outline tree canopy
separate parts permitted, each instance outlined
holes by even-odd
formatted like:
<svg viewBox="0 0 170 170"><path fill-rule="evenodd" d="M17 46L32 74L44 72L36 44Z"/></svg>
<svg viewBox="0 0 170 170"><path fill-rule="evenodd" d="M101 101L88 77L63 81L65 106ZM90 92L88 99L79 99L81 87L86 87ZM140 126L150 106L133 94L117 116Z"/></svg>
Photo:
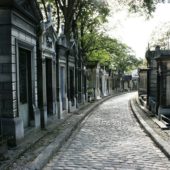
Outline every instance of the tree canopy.
<svg viewBox="0 0 170 170"><path fill-rule="evenodd" d="M159 26L155 28L155 29L152 33L150 42L149 43L149 47L151 48L155 48L158 44L161 48L165 49L169 49L170 47L170 23L168 22L166 22L159 25Z"/></svg>
<svg viewBox="0 0 170 170"><path fill-rule="evenodd" d="M131 48L117 40L118 39L113 39L107 36L102 35L98 35L98 38L97 36L95 45L91 45L87 51L87 52L86 56L88 61L98 61L100 64L109 66L110 69L120 72L124 73L134 69L140 65L142 64L142 60L136 58ZM88 38L92 39L91 36Z"/></svg>
<svg viewBox="0 0 170 170"><path fill-rule="evenodd" d="M136 0L138 1L130 0L108 0L110 1L104 0L37 0L41 5L42 3L43 10L46 17L47 19L47 4L50 3L52 4L53 11L55 22L56 20L56 24L59 28L60 23L64 21L65 27L65 34L66 34L70 33L74 23L79 17L80 16L81 17L86 13L90 14L93 9L96 13L96 9L101 14L103 14L103 19L100 15L100 20L105 19L105 14L107 14L109 7L108 8L108 2L121 6L127 6L131 12L141 12L150 15L155 9L155 5L162 0ZM161 1L164 2L164 0Z"/></svg>
<svg viewBox="0 0 170 170"><path fill-rule="evenodd" d="M69 41L72 32L77 41L82 55L85 61L97 61L104 65L109 65L111 69L114 69L120 71L125 72L140 64L141 62L140 60L135 58L135 56L130 48L126 45L122 43L115 39L111 38L107 36L101 31L100 27L103 23L107 22L107 18L109 15L110 9L109 5L106 0L38 0L42 8L44 14L44 18L48 19L48 3L52 4L53 17L56 27L57 32L59 33L59 29L62 22L64 25L64 33ZM128 5L130 12L144 12L150 15L154 11L156 2L153 0L144 0L140 1L126 0L113 0L113 2L117 2L117 4L122 5Z"/></svg>

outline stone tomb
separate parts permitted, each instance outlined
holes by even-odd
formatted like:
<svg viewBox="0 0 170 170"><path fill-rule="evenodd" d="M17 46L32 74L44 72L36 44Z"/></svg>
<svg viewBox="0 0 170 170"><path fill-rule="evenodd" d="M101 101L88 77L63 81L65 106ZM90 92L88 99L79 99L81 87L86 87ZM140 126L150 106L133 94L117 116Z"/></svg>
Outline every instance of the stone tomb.
<svg viewBox="0 0 170 170"><path fill-rule="evenodd" d="M155 59L156 59L158 65L157 69L158 75L158 99L159 103L158 108L158 115L160 119L161 115L168 116L166 117L170 118L170 50L161 50L158 46L156 50L156 55Z"/></svg>
<svg viewBox="0 0 170 170"><path fill-rule="evenodd" d="M12 1L1 0L0 3L0 66L0 113L1 131L2 135L7 136L10 145L17 145L24 136L24 129L25 129L31 126L38 127L40 126L40 113L38 109L37 96L37 41L37 27L42 17L35 0L21 0L23 1L16 0Z"/></svg>
<svg viewBox="0 0 170 170"><path fill-rule="evenodd" d="M100 78L100 64L96 62L92 62L92 61L88 63L87 66L87 91L90 99L94 100L96 99L98 99L96 100L101 99L101 86L102 84Z"/></svg>
<svg viewBox="0 0 170 170"><path fill-rule="evenodd" d="M38 59L38 102L41 113L41 124L43 129L46 126L47 122L49 116L57 115L57 117L59 117L56 97L57 92L56 85L56 73L57 75L56 68L56 54L55 49L57 38L57 36L52 23L51 18L51 10L49 5L48 8L48 19L46 22L42 22L41 25L42 33L39 40L39 50L40 48Z"/></svg>
<svg viewBox="0 0 170 170"><path fill-rule="evenodd" d="M102 96L108 96L109 94L109 74L106 69L105 66L102 66L100 69L101 84L101 92Z"/></svg>
<svg viewBox="0 0 170 170"><path fill-rule="evenodd" d="M138 72L139 76L138 85L138 93L139 97L141 95L146 95L148 90L147 89L148 84L147 83L147 79L148 69L144 69L143 67L143 69L139 68Z"/></svg>
<svg viewBox="0 0 170 170"><path fill-rule="evenodd" d="M68 104L67 87L68 83L67 74L68 53L68 47L66 39L64 34L62 32L60 36L59 36L56 49L57 53L57 73L58 71L57 78L57 98L59 114L59 118L64 118L65 115L68 111Z"/></svg>
<svg viewBox="0 0 170 170"><path fill-rule="evenodd" d="M67 76L68 84L67 88L68 98L68 111L71 112L75 111L77 107L76 89L76 85L75 72L75 64L77 56L78 51L76 43L74 39L71 39L70 45L68 58L67 63L68 61L67 68Z"/></svg>
<svg viewBox="0 0 170 170"><path fill-rule="evenodd" d="M151 51L149 49L146 53L146 57L148 64L148 95L147 93L148 108L155 114L157 114L157 109L158 103L157 98L158 100L157 89L157 77L158 79L157 74L157 63L155 59L155 51Z"/></svg>

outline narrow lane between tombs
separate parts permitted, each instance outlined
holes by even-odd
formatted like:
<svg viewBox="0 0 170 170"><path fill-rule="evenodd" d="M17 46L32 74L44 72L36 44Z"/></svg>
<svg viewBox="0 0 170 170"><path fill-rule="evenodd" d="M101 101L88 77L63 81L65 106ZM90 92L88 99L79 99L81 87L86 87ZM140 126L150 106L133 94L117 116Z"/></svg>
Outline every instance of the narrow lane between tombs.
<svg viewBox="0 0 170 170"><path fill-rule="evenodd" d="M69 140L62 148L59 153L56 154L44 168L44 170L55 169L70 169L104 169L108 170L113 169L144 169L155 170L157 169L166 170L170 169L170 163L167 157L157 148L153 142L146 134L141 128L130 109L129 104L129 100L135 93L129 93L111 99L107 101L102 104L92 112L88 118L84 121L79 129L74 134Z"/></svg>

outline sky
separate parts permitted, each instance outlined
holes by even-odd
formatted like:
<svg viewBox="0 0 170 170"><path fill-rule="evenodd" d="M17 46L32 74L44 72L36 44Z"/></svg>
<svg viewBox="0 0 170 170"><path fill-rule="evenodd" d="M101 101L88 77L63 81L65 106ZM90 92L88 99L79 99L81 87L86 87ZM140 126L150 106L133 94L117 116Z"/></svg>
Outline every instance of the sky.
<svg viewBox="0 0 170 170"><path fill-rule="evenodd" d="M124 43L125 43L133 49L135 53L137 58L143 58L145 57L145 53L148 46L148 44L151 38L151 35L154 30L165 22L170 22L170 4L166 3L164 4L158 4L156 8L156 10L153 14L153 17L148 20L143 16L138 15L140 14L128 14L128 11L125 9L120 10L115 12L115 10L114 5L112 8L110 17L108 18L108 22L106 31L109 36L117 38L123 42ZM113 0L109 0L110 2ZM157 30L160 31L160 30L161 29Z"/></svg>

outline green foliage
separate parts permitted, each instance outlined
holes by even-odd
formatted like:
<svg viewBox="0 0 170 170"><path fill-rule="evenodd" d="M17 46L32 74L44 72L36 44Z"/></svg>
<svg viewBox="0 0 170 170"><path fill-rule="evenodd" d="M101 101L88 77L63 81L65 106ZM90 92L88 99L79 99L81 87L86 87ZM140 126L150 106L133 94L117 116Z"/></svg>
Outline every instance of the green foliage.
<svg viewBox="0 0 170 170"><path fill-rule="evenodd" d="M80 7L79 11L78 20L77 24L78 24L79 31L81 38L84 34L85 33L89 33L97 31L97 27L98 29L100 25L107 21L107 16L108 16L110 11L108 6L107 3L103 2L104 1L90 0L84 0L86 1L82 1Z"/></svg>
<svg viewBox="0 0 170 170"><path fill-rule="evenodd" d="M117 56L113 54L112 57L111 67L115 70L119 71L117 72L121 72L123 73L128 72L135 69L140 65L142 64L142 60L138 59L133 55L127 54L122 55L121 57L119 56Z"/></svg>
<svg viewBox="0 0 170 170"><path fill-rule="evenodd" d="M100 49L98 50L94 50L90 53L87 53L88 57L87 60L90 61L98 61L100 64L105 65L106 62L110 62L111 61L111 57L109 52L108 52L104 49Z"/></svg>
<svg viewBox="0 0 170 170"><path fill-rule="evenodd" d="M56 22L58 32L60 23L61 22L65 24L65 34L69 41L71 32L73 32L75 37L79 42L79 48L80 46L82 56L84 57L86 61L97 61L101 64L105 65L109 65L109 67L118 71L125 72L130 70L137 66L141 61L137 59L132 54L132 50L126 45L122 43L115 39L110 38L101 33L100 27L103 23L107 22L107 15L108 17L110 12L108 4L103 0L67 0L69 1L63 0L37 0L41 2L45 12L47 16L46 5L47 7L48 2L52 3L53 13L53 17ZM136 12L142 9L149 14L154 10L154 6L155 4L153 0L146 0L140 1L124 0L116 0L120 3L129 6L129 9L134 10ZM65 3L68 2L68 4Z"/></svg>
<svg viewBox="0 0 170 170"><path fill-rule="evenodd" d="M131 48L115 39L111 40L113 39L109 38L109 48L108 48L110 52L111 56L110 67L111 68L120 72L124 73L134 69L139 66L142 62L142 60L136 58Z"/></svg>
<svg viewBox="0 0 170 170"><path fill-rule="evenodd" d="M123 73L123 72L127 72L136 68L143 63L141 59L137 59L133 53L133 51L126 45L120 42L116 39L113 39L109 37L105 36L101 34L86 34L86 39L84 39L85 43L84 44L88 43L87 44L87 48L85 53L87 62L88 61L98 61L100 64L109 66L110 69L116 70ZM89 47L89 42L91 42L90 46Z"/></svg>
<svg viewBox="0 0 170 170"><path fill-rule="evenodd" d="M156 5L158 2L158 0L134 0L136 1L132 0L119 0L115 1L118 2L120 6L125 7L127 7L128 8L130 12L134 13L138 13L144 15L148 17L150 17L153 12L155 11Z"/></svg>

